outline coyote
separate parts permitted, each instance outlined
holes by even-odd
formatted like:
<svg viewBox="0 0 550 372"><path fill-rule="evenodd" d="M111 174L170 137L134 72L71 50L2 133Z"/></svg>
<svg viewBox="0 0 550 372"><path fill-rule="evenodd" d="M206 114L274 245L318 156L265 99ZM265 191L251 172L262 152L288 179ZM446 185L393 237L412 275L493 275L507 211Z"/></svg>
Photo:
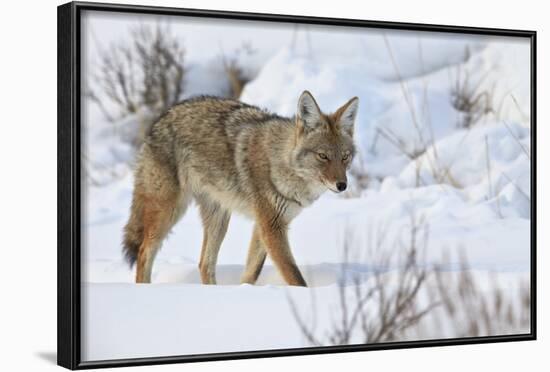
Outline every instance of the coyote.
<svg viewBox="0 0 550 372"><path fill-rule="evenodd" d="M305 281L293 258L288 241L287 230L291 221L304 208L310 205L327 189L337 193L345 190L347 186L346 172L354 157L353 130L359 99L354 97L332 114L323 114L310 92L304 91L299 98L295 118L286 118L235 100L204 96L188 99L174 106L153 124L147 135L138 157L130 216L124 231L124 253L131 266L137 261L136 283L150 283L154 258L168 232L184 213L192 199L196 202L200 210L204 231L199 267L201 279L204 284L216 284L215 269L219 249L226 233L231 213L235 211L251 218L255 221L242 282L255 284L268 254L288 285L307 286Z"/></svg>

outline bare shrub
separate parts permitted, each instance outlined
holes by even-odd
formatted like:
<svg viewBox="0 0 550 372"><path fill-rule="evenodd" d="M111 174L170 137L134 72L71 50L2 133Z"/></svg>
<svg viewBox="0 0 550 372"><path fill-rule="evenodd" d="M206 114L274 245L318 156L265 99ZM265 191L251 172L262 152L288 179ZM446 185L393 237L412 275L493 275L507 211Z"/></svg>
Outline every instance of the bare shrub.
<svg viewBox="0 0 550 372"><path fill-rule="evenodd" d="M386 231L380 230L377 235L375 247L372 252L376 254L377 265L382 270L375 270L372 277L363 284L361 275L347 276L349 249L347 241L344 250L346 258L342 268L343 275L338 284L338 293L339 305L338 314L331 327L320 334L315 332L315 327L307 322L305 317L300 314L294 301L289 296L289 301L292 313L302 333L311 345L341 345L353 343L373 343L399 340L405 331L415 325L439 303L435 302L422 305L418 300L420 292L428 277L428 271L419 263L428 240L428 227L423 220L412 216L409 236L406 242L400 241L396 242L395 249L389 253L379 250L386 238ZM384 271L389 266L392 254L400 252L399 270L395 279Z"/></svg>
<svg viewBox="0 0 550 372"><path fill-rule="evenodd" d="M459 272L449 274L440 268L436 268L434 277L435 291L430 294L431 298L435 298L444 305L432 314L437 323L445 323L451 326L450 333L451 337L472 337L496 335L526 333L530 332L531 296L529 283L521 281L516 288L507 292L499 283L495 274L490 277L490 287L484 290L480 287L471 270L466 257L462 253ZM423 324L425 328L434 324Z"/></svg>
<svg viewBox="0 0 550 372"><path fill-rule="evenodd" d="M461 265L458 271L446 271L447 262L435 265L428 265L424 257L428 239L428 226L423 218L417 218L412 214L408 234L398 238L388 251L383 248L387 239L388 229L379 229L375 239L368 239L373 244L362 250L370 252L369 263L377 263L369 277L364 273L353 273L349 259L349 242L345 242L344 251L346 257L342 266L342 278L337 282L338 301L329 326L321 330L316 329L320 311L314 295L315 289L311 290L311 312L307 315L302 314L292 297L288 298L291 312L302 334L310 345L317 346L374 343L449 337L472 337L492 335L528 333L530 329L531 296L529 284L520 282L516 294L502 286L493 275L490 290L481 288L479 279L474 276L464 254L461 259ZM390 260L393 254L399 254L395 271L390 269Z"/></svg>
<svg viewBox="0 0 550 372"><path fill-rule="evenodd" d="M179 101L183 92L186 69L184 62L185 51L179 40L171 34L168 28L159 25L155 27L142 25L130 30L130 42L121 42L111 45L108 49L100 51L100 59L96 69L91 73L92 77L87 95L98 105L109 121L115 122L133 115L137 116L140 125L133 132L138 134L129 140L137 146L141 144L144 135L153 121L170 107Z"/></svg>
<svg viewBox="0 0 550 372"><path fill-rule="evenodd" d="M435 141L435 137L430 115L430 108L427 93L427 82L424 78L425 74L421 42L418 43L418 50L424 86L420 112L416 109L415 103L398 65L389 40L384 33L383 37L390 61L395 73L395 80L399 85L406 107L410 116L416 139L410 147L410 142L388 127L377 127L369 150L370 154L376 154L376 147L380 139L385 140L409 160L414 162L416 174L415 187L422 186L429 183L422 177L421 170L425 164L428 168L435 182L439 184L446 183L458 188L462 187L459 181L452 175L451 164L446 164L440 159ZM368 179L365 167L355 172L352 176L359 179ZM369 184L363 181L361 184L366 188ZM360 191L354 194L360 195Z"/></svg>
<svg viewBox="0 0 550 372"><path fill-rule="evenodd" d="M245 70L243 66L239 62L239 56L243 54L251 55L255 53L255 51L249 43L244 43L241 47L234 50L231 56L227 56L222 49L221 52L221 59L223 66L229 85L229 90L226 95L231 98L235 99L239 99L246 84L247 84L253 79Z"/></svg>
<svg viewBox="0 0 550 372"><path fill-rule="evenodd" d="M391 144L411 161L415 161L417 178L416 181L416 186L426 185L426 181L420 176L420 169L424 160L434 180L439 184L446 183L458 188L462 187L459 181L452 175L451 170L452 163L447 165L440 159L435 141L433 126L430 117L429 101L427 95L427 82L424 80L424 90L422 106L422 112L418 113L407 85L403 78L392 50L391 45L385 33L383 36L390 60L395 72L396 79L399 83L403 97L411 118L411 122L417 137L417 144L415 148L409 149L405 141L388 128L377 128L377 133L383 138ZM421 63L423 63L421 43L418 47ZM425 67L421 66L423 71ZM418 160L423 157L422 161Z"/></svg>
<svg viewBox="0 0 550 372"><path fill-rule="evenodd" d="M452 106L461 114L457 122L457 127L462 128L469 128L479 122L481 118L494 111L493 107L494 95L494 86L490 89L483 89L482 86L483 83L489 75L490 71L487 72L473 83L470 72L459 65L457 69L454 86L452 84L450 93Z"/></svg>

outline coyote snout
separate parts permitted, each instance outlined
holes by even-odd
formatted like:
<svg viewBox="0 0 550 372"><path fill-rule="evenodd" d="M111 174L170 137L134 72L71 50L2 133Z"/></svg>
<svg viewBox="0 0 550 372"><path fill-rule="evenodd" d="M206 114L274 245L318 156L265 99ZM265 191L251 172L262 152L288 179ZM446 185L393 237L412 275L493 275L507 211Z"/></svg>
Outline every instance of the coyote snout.
<svg viewBox="0 0 550 372"><path fill-rule="evenodd" d="M333 192L338 193L345 191L347 187L347 180L346 173L349 163L349 162L343 160L337 159L332 160L326 160L331 163L330 165L329 171L333 171L327 175L324 175L323 179L326 186Z"/></svg>
<svg viewBox="0 0 550 372"><path fill-rule="evenodd" d="M304 208L310 205L325 191L342 192L348 187L346 174L354 155L353 128L358 106L358 99L354 97L332 114L323 114L310 92L304 91L298 100L297 113L294 118L285 118L237 101L212 97L200 97L187 100L173 107L152 126L140 153L135 172L135 181L130 218L124 230L124 251L130 264L137 263L136 282L150 282L153 260L166 235L184 213L191 200L198 204L204 228L204 235L199 265L202 283L215 284L215 268L219 250L227 229L231 213L235 211L252 218L255 222L242 282L255 283L261 271L265 259L268 254L287 284L305 286L305 281L293 258L288 241L287 230L292 219Z"/></svg>

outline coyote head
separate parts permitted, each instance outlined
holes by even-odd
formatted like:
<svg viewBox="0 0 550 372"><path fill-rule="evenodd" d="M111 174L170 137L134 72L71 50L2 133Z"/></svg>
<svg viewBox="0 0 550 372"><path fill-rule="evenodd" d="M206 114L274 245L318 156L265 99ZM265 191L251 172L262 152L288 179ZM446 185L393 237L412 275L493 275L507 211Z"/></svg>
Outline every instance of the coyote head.
<svg viewBox="0 0 550 372"><path fill-rule="evenodd" d="M347 187L347 181L346 172L350 165L355 153L355 148L353 142L353 128L358 106L358 98L354 97L332 114L323 114L310 92L304 91L299 98L296 119L296 141L292 161L296 170L302 177L323 185L334 192L343 192Z"/></svg>

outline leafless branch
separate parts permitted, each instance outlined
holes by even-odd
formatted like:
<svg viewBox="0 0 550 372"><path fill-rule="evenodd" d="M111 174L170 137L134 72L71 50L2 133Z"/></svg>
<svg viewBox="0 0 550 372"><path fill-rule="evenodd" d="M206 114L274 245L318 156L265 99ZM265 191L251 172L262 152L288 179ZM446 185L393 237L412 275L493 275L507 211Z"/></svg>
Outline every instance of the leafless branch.
<svg viewBox="0 0 550 372"><path fill-rule="evenodd" d="M249 44L245 43L233 52L231 57L228 57L225 53L222 46L220 44L220 51L222 63L229 83L229 92L228 96L235 99L239 99L246 84L247 84L251 81L251 77L246 74L243 67L239 63L237 56L242 53L253 54L255 52Z"/></svg>
<svg viewBox="0 0 550 372"><path fill-rule="evenodd" d="M415 217L411 216L410 236L403 247L399 245L398 249L406 248L396 283L391 285L388 278L382 270L375 270L372 278L363 284L360 276L354 276L348 277L346 267L349 257L349 241L344 242L344 250L343 277L338 280L338 317L333 320L331 328L326 330L324 338L316 334L307 323L304 316L299 314L295 302L290 298L291 311L301 331L308 342L314 345L339 345L352 343L356 337L364 343L384 342L397 339L405 331L416 324L435 307L440 306L436 301L427 305L420 305L417 300L419 292L424 285L428 276L426 269L420 266L418 261L425 247L428 237L427 225ZM378 261L381 267L388 267L391 254L379 253ZM386 238L386 233L379 231L376 240L376 244L382 245ZM374 248L377 252L380 246ZM357 335L358 329L361 334Z"/></svg>
<svg viewBox="0 0 550 372"><path fill-rule="evenodd" d="M130 115L138 115L141 127L136 129L137 135L136 145L140 144L143 136L151 122L180 100L183 92L186 69L184 62L185 51L178 39L170 33L169 29L160 25L152 26L142 25L130 30L131 42L113 44L107 50L100 50L99 63L91 74L90 89L85 93L91 100L97 104L107 119L112 122L122 119Z"/></svg>

